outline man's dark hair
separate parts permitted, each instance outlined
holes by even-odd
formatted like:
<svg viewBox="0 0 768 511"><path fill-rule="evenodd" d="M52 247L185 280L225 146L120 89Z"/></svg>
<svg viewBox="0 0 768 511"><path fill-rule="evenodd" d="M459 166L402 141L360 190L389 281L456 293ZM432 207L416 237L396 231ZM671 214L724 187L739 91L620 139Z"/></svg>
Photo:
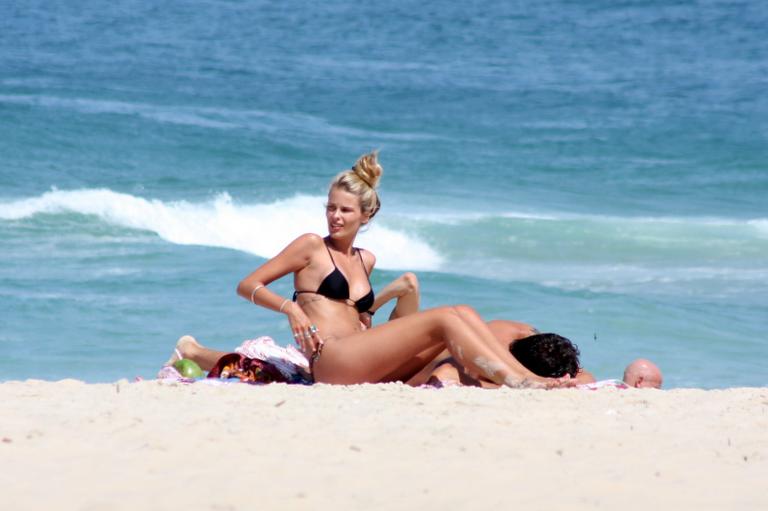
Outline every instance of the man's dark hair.
<svg viewBox="0 0 768 511"><path fill-rule="evenodd" d="M528 369L539 376L556 378L564 376L566 373L574 377L579 369L579 352L578 347L566 338L554 333L540 333L516 341L510 344L509 350L514 357Z"/></svg>

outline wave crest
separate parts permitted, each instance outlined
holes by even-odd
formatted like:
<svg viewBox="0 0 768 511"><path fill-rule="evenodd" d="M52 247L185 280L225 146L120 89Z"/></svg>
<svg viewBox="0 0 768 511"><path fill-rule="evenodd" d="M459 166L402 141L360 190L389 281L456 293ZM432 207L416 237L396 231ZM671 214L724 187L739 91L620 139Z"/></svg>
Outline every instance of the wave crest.
<svg viewBox="0 0 768 511"><path fill-rule="evenodd" d="M76 213L96 216L105 222L123 227L154 232L164 240L181 245L199 245L235 249L267 258L274 256L293 239L306 232L325 233L326 227L322 212L323 198L303 195L266 204L248 205L236 204L228 194L223 193L204 203L181 201L166 202L155 199L147 199L106 189L68 190L54 190L35 197L0 204L0 219L19 220L42 214ZM436 270L442 265L442 258L426 243L405 233L375 224L366 232L361 232L358 238L361 244L377 254L378 268L392 270Z"/></svg>

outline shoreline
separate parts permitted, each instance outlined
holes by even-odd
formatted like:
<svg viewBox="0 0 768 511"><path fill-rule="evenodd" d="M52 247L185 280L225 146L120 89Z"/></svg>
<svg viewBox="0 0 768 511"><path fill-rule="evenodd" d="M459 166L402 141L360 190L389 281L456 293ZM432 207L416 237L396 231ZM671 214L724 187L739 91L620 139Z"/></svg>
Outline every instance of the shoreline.
<svg viewBox="0 0 768 511"><path fill-rule="evenodd" d="M0 427L0 455L9 469L0 477L0 492L21 509L171 509L237 509L261 506L271 509L381 509L498 506L550 509L563 505L575 510L614 507L638 509L653 505L708 509L768 507L763 477L768 471L768 388L640 390L486 390L471 388L424 389L395 384L345 386L225 385L163 383L153 380L133 383L89 384L74 380L51 382L30 380L0 383L0 398L8 411Z"/></svg>

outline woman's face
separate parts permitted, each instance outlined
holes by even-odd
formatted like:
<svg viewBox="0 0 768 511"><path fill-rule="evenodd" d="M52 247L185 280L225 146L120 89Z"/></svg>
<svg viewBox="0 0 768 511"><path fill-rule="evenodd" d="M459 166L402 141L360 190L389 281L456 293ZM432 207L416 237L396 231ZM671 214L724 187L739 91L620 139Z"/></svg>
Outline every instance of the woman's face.
<svg viewBox="0 0 768 511"><path fill-rule="evenodd" d="M333 187L329 192L326 208L326 216L329 234L333 238L343 238L356 235L361 225L365 224L368 220L367 216L362 213L359 198L353 194L337 187Z"/></svg>

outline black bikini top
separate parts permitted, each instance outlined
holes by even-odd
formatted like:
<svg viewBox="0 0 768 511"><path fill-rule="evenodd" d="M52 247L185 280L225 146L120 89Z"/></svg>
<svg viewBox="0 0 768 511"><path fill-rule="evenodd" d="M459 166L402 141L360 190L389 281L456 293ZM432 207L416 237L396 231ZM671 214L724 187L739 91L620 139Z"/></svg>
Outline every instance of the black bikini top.
<svg viewBox="0 0 768 511"><path fill-rule="evenodd" d="M325 277L316 291L302 290L295 291L293 295L293 300L296 301L298 295L304 293L312 293L321 295L333 300L343 300L351 303L356 308L358 312L366 312L373 306L374 300L374 293L372 287L366 295L355 301L351 301L348 281L341 271L337 267L327 244L325 244L334 267L333 271ZM359 257L364 270L369 277L359 249L355 249Z"/></svg>

